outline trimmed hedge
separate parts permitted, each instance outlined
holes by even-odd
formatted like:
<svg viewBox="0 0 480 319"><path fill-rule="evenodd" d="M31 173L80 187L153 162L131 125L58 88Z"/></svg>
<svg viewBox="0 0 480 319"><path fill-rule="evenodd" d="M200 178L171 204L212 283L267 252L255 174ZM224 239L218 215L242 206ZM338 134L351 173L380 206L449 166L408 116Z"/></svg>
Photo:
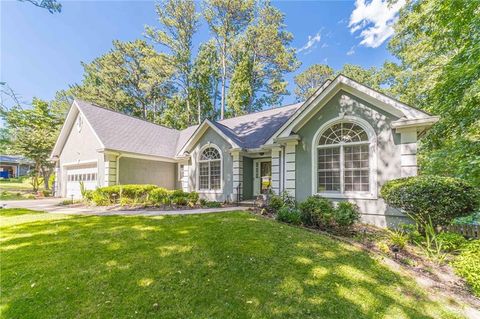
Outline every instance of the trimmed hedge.
<svg viewBox="0 0 480 319"><path fill-rule="evenodd" d="M87 196L84 196L98 206L103 206L115 204L127 205L136 204L155 205L153 206L169 205L173 204L179 206L184 206L188 205L192 206L196 205L199 199L198 193L194 192L185 192L181 190L170 190L152 185L117 185L98 188Z"/></svg>
<svg viewBox="0 0 480 319"><path fill-rule="evenodd" d="M389 181L381 188L381 195L389 205L403 210L415 219L425 223L430 219L434 225L447 225L455 218L465 216L471 213L478 207L479 203L478 188L476 191L473 186L462 180L454 178L437 176L416 176L414 177L402 178Z"/></svg>

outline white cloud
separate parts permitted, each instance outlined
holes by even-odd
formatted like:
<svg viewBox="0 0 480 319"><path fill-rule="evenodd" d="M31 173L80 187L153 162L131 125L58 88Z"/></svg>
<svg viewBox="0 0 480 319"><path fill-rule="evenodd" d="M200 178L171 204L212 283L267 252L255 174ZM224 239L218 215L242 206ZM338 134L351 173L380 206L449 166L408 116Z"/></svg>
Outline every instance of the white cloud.
<svg viewBox="0 0 480 319"><path fill-rule="evenodd" d="M305 44L305 45L298 49L297 50L296 52L299 53L305 51L308 51L305 53L306 54L312 52L307 50L309 50L310 49L317 45L316 44L320 42L321 38L321 30L314 35L313 36L311 35L308 36L308 40Z"/></svg>
<svg viewBox="0 0 480 319"><path fill-rule="evenodd" d="M352 46L348 52L346 54L349 56L353 55L354 53L355 55L355 46Z"/></svg>
<svg viewBox="0 0 480 319"><path fill-rule="evenodd" d="M373 0L367 4L365 0L356 0L354 9L350 16L349 26L351 33L354 33L361 30L360 36L362 40L359 45L375 48L379 46L392 36L394 32L393 26L398 18L398 12L405 3L405 0L400 0L391 5L390 5L388 0Z"/></svg>

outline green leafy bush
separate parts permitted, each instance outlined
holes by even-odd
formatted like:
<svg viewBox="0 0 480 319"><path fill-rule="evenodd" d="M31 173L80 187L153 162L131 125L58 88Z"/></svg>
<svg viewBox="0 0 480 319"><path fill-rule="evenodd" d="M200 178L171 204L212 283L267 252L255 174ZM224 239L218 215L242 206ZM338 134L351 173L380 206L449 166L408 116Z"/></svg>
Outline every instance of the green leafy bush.
<svg viewBox="0 0 480 319"><path fill-rule="evenodd" d="M462 180L453 178L437 176L416 176L414 177L403 178L389 181L381 188L381 195L389 205L403 210L413 218L423 224L430 219L434 225L447 225L456 217L466 216L477 208L479 199L478 195L473 186Z"/></svg>
<svg viewBox="0 0 480 319"><path fill-rule="evenodd" d="M268 200L267 209L272 213L277 213L284 205L284 201L282 197L278 195L271 195Z"/></svg>
<svg viewBox="0 0 480 319"><path fill-rule="evenodd" d="M475 294L480 297L480 240L474 240L463 246L461 250L459 255L454 259L453 265L457 273L464 278L471 287L474 293Z"/></svg>
<svg viewBox="0 0 480 319"><path fill-rule="evenodd" d="M223 205L219 202L215 201L206 201L203 206L209 208L219 208Z"/></svg>
<svg viewBox="0 0 480 319"><path fill-rule="evenodd" d="M45 190L45 189L41 191L44 198L45 197L50 197L52 194L53 193L49 190Z"/></svg>
<svg viewBox="0 0 480 319"><path fill-rule="evenodd" d="M199 194L196 192L193 191L189 193L188 197L189 205L193 206L197 204L199 200Z"/></svg>
<svg viewBox="0 0 480 319"><path fill-rule="evenodd" d="M458 250L468 241L460 234L449 232L442 232L437 235L437 239L441 245L442 249L443 250L449 252L459 251Z"/></svg>
<svg viewBox="0 0 480 319"><path fill-rule="evenodd" d="M83 199L87 201L92 201L94 190L84 190L84 192L82 194Z"/></svg>
<svg viewBox="0 0 480 319"><path fill-rule="evenodd" d="M459 217L453 220L452 224L459 225L463 225L467 224L472 225L480 225L480 207L477 211L469 215L463 217Z"/></svg>
<svg viewBox="0 0 480 319"><path fill-rule="evenodd" d="M418 229L418 226L415 224L400 224L399 227L403 233L407 235L408 239L409 242L413 244L419 244L424 241L424 237L423 237Z"/></svg>
<svg viewBox="0 0 480 319"><path fill-rule="evenodd" d="M409 238L407 234L402 231L396 230L390 230L389 235L389 242L392 246L396 246L400 250L404 249L407 244L409 240Z"/></svg>
<svg viewBox="0 0 480 319"><path fill-rule="evenodd" d="M168 190L164 188L159 187L150 191L149 194L148 198L150 203L155 206L166 205L170 204L170 197L171 191Z"/></svg>
<svg viewBox="0 0 480 319"><path fill-rule="evenodd" d="M333 218L334 208L332 202L329 200L320 196L315 195L313 196L309 196L305 201L301 203L299 207L301 212L300 216L303 224L310 226L323 228L331 224Z"/></svg>
<svg viewBox="0 0 480 319"><path fill-rule="evenodd" d="M360 214L358 208L355 204L349 202L343 201L338 203L338 204L334 211L333 218L336 226L344 228L352 226L355 223L360 219Z"/></svg>
<svg viewBox="0 0 480 319"><path fill-rule="evenodd" d="M174 190L171 194L171 202L175 205L180 206L184 206L188 204L189 200L189 193L182 191L184 190L176 189L178 190Z"/></svg>
<svg viewBox="0 0 480 319"><path fill-rule="evenodd" d="M276 217L277 220L287 223L291 223L292 224L297 225L301 224L300 212L301 211L296 208L287 206L284 206L278 210Z"/></svg>
<svg viewBox="0 0 480 319"><path fill-rule="evenodd" d="M97 190L93 192L91 201L96 205L99 206L107 206L112 204L112 203L107 196L97 189Z"/></svg>

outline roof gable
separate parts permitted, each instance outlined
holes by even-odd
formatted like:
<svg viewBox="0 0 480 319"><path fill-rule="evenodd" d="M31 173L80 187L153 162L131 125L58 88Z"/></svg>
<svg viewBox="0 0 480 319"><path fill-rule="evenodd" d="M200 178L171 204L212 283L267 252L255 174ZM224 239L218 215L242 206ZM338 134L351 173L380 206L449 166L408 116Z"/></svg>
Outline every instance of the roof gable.
<svg viewBox="0 0 480 319"><path fill-rule="evenodd" d="M294 133L312 118L316 112L320 109L336 94L341 90L345 91L362 99L399 118L399 123L405 120L413 121L438 120L438 118L434 117L423 111L414 108L383 94L365 86L343 75L339 75L332 81L326 81L323 86L318 89L312 96L299 107L296 111L271 137L266 144L270 144L274 143L275 138L282 138L287 137Z"/></svg>

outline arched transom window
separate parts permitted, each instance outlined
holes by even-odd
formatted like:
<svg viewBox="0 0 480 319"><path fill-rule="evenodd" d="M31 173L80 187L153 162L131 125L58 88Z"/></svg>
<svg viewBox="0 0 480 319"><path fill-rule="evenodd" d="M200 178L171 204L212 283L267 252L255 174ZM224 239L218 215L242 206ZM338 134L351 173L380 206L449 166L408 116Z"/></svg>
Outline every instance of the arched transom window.
<svg viewBox="0 0 480 319"><path fill-rule="evenodd" d="M338 192L342 193L349 192L370 192L370 173L369 152L370 144L368 135L362 127L357 124L350 122L340 122L332 125L322 132L317 147L317 192Z"/></svg>
<svg viewBox="0 0 480 319"><path fill-rule="evenodd" d="M219 150L215 147L209 146L203 150L200 154L199 159L199 190L221 190L221 155Z"/></svg>

